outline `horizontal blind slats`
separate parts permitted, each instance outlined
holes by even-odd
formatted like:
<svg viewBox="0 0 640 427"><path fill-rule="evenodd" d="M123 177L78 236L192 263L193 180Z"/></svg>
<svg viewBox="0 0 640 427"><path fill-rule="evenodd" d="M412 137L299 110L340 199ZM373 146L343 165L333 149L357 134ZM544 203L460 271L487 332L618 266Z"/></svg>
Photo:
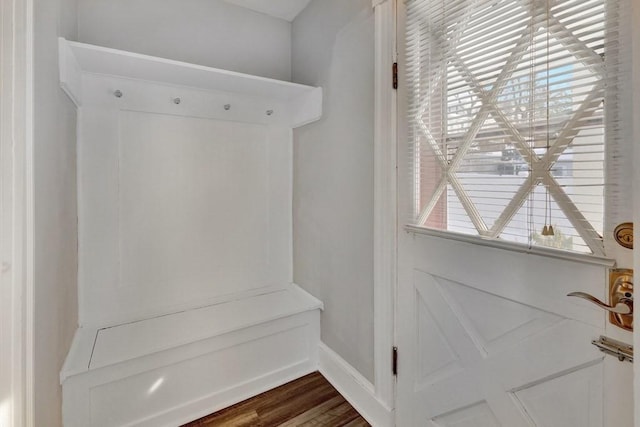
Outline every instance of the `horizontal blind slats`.
<svg viewBox="0 0 640 427"><path fill-rule="evenodd" d="M618 0L556 0L548 3L519 0L407 0L407 25L406 30L409 138L408 160L414 175L412 224L520 241L530 244L545 244L602 255L602 243L606 160L605 139L619 142L622 117L611 93L619 91L628 70L621 58L629 42L623 36L627 30L618 26ZM541 226L555 220L559 235L545 241L540 235ZM604 105L605 96L615 105Z"/></svg>

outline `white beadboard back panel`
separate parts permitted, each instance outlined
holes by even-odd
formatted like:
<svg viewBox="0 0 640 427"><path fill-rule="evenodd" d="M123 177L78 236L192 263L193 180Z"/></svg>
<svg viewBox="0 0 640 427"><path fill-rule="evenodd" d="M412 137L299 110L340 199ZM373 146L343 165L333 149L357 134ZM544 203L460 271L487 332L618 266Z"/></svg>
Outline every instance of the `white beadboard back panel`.
<svg viewBox="0 0 640 427"><path fill-rule="evenodd" d="M127 91L120 100L112 95L99 97L95 88L104 89L107 77L87 76L84 83L85 93L89 94L80 110L79 158L80 304L82 325L109 325L213 303L280 287L291 281L290 243L291 223L291 132L289 128L219 119L189 104L189 96L176 104L168 94L182 91L167 86L137 82L145 90Z"/></svg>

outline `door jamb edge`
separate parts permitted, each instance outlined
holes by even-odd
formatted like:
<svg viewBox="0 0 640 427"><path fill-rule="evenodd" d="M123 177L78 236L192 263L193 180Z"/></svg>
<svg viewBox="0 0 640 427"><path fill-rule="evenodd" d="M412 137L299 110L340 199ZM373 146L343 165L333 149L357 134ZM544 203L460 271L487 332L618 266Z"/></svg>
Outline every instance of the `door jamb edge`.
<svg viewBox="0 0 640 427"><path fill-rule="evenodd" d="M373 0L375 18L375 98L374 169L374 368L376 397L389 408L395 408L395 378L392 373L393 351L395 340L395 315L397 272L397 101L396 92L393 88L393 64L396 60L396 0Z"/></svg>

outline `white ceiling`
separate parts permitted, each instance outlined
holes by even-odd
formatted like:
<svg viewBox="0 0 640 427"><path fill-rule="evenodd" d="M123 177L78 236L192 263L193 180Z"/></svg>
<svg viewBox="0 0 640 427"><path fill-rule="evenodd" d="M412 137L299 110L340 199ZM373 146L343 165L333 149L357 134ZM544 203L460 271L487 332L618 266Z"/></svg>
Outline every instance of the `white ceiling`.
<svg viewBox="0 0 640 427"><path fill-rule="evenodd" d="M310 0L225 0L226 2L250 9L275 17L291 21L309 4Z"/></svg>

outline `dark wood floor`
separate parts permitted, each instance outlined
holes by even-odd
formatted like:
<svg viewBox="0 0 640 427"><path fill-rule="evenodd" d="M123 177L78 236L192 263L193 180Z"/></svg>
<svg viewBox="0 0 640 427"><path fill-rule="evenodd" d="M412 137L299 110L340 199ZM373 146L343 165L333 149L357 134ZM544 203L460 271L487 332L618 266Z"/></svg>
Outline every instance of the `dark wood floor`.
<svg viewBox="0 0 640 427"><path fill-rule="evenodd" d="M358 413L320 373L314 373L277 388L188 424L182 427L221 426L230 426L291 427L295 426L362 427L369 425Z"/></svg>

